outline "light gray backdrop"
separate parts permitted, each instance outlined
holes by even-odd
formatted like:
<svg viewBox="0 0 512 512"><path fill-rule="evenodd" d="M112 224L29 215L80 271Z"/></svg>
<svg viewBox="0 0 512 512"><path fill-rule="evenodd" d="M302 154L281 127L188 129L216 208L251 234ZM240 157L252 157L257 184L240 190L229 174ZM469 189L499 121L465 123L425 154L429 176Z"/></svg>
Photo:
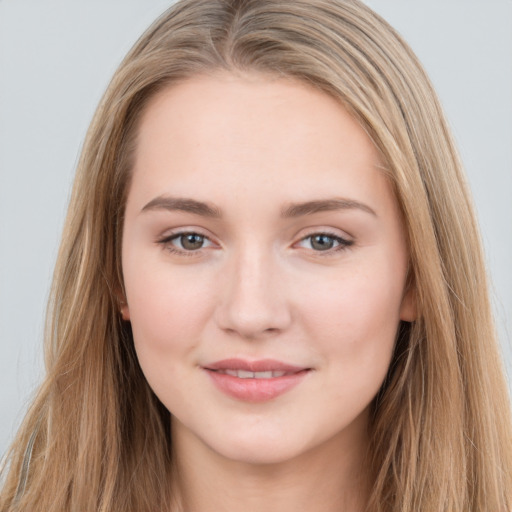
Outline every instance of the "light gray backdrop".
<svg viewBox="0 0 512 512"><path fill-rule="evenodd" d="M44 310L74 170L86 129L102 93L122 57L150 22L171 4L169 0L0 0L0 456L13 436L42 373L42 331ZM425 65L438 91L459 145L473 189L494 286L493 297L502 344L509 345L512 322L512 0L368 0L368 4L381 14L404 35ZM507 348L507 364L511 375L512 355Z"/></svg>

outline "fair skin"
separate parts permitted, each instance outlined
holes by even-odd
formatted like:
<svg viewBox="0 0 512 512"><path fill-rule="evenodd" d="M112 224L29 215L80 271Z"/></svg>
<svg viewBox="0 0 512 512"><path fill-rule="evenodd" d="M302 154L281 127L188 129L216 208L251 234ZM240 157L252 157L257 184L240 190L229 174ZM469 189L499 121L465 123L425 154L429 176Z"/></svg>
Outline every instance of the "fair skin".
<svg viewBox="0 0 512 512"><path fill-rule="evenodd" d="M173 453L184 510L217 511L274 511L356 512L362 510L368 486L364 457L367 444L368 409L388 370L399 321L414 319L413 298L405 291L408 257L400 216L392 191L380 168L379 154L361 127L333 98L299 82L255 74L219 73L193 78L167 88L151 100L140 122L133 176L128 195L123 236L122 261L126 298L121 314L131 323L137 355L150 386L172 414ZM290 204L337 199L324 207L290 210ZM217 215L205 215L204 209L172 197L207 203Z"/></svg>

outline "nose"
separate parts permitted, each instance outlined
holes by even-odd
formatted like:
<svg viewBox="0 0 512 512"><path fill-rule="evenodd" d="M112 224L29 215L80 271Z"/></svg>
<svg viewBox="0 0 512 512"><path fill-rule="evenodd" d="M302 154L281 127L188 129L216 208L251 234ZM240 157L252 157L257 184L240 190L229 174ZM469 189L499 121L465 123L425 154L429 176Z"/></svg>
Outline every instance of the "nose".
<svg viewBox="0 0 512 512"><path fill-rule="evenodd" d="M219 288L219 298L216 319L219 327L230 334L236 334L242 338L254 340L274 335L286 329L291 321L291 312L283 277L283 273L274 257L261 249L257 249L253 246L233 256L220 277Z"/></svg>

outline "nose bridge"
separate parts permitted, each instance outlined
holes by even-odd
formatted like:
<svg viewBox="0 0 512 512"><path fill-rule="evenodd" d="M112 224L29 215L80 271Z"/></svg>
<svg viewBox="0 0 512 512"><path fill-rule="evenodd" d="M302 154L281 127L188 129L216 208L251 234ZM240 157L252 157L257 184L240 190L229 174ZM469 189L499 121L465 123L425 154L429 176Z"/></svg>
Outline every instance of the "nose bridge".
<svg viewBox="0 0 512 512"><path fill-rule="evenodd" d="M267 247L255 240L249 240L234 251L226 265L225 275L221 276L221 298L219 305L218 316L220 327L229 331L235 331L241 336L247 338L255 338L266 334L284 329L290 321L290 313L280 267L275 254Z"/></svg>

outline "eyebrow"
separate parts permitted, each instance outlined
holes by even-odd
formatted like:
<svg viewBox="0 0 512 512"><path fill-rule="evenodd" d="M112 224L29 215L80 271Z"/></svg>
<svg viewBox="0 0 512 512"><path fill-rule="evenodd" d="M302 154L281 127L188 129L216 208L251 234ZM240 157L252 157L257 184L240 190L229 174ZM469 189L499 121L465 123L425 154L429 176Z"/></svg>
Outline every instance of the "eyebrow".
<svg viewBox="0 0 512 512"><path fill-rule="evenodd" d="M286 219L299 217L327 211L346 210L357 209L377 217L376 213L372 208L365 204L355 200L339 198L328 198L330 199L314 200L305 202L291 203L285 206L281 211L281 217ZM188 198L165 196L158 196L145 205L142 209L141 212L158 210L177 211L181 211L205 217L217 219L223 219L222 209L208 202L203 202Z"/></svg>
<svg viewBox="0 0 512 512"><path fill-rule="evenodd" d="M327 211L359 209L374 216L377 216L376 212L371 208L365 204L354 200L339 198L328 198L330 199L316 200L299 203L291 203L281 211L281 216L284 218L292 218Z"/></svg>
<svg viewBox="0 0 512 512"><path fill-rule="evenodd" d="M176 211L182 211L206 217L222 219L222 211L217 207L209 203L197 201L189 198L185 198L165 196L158 196L144 206L141 211L163 210Z"/></svg>

